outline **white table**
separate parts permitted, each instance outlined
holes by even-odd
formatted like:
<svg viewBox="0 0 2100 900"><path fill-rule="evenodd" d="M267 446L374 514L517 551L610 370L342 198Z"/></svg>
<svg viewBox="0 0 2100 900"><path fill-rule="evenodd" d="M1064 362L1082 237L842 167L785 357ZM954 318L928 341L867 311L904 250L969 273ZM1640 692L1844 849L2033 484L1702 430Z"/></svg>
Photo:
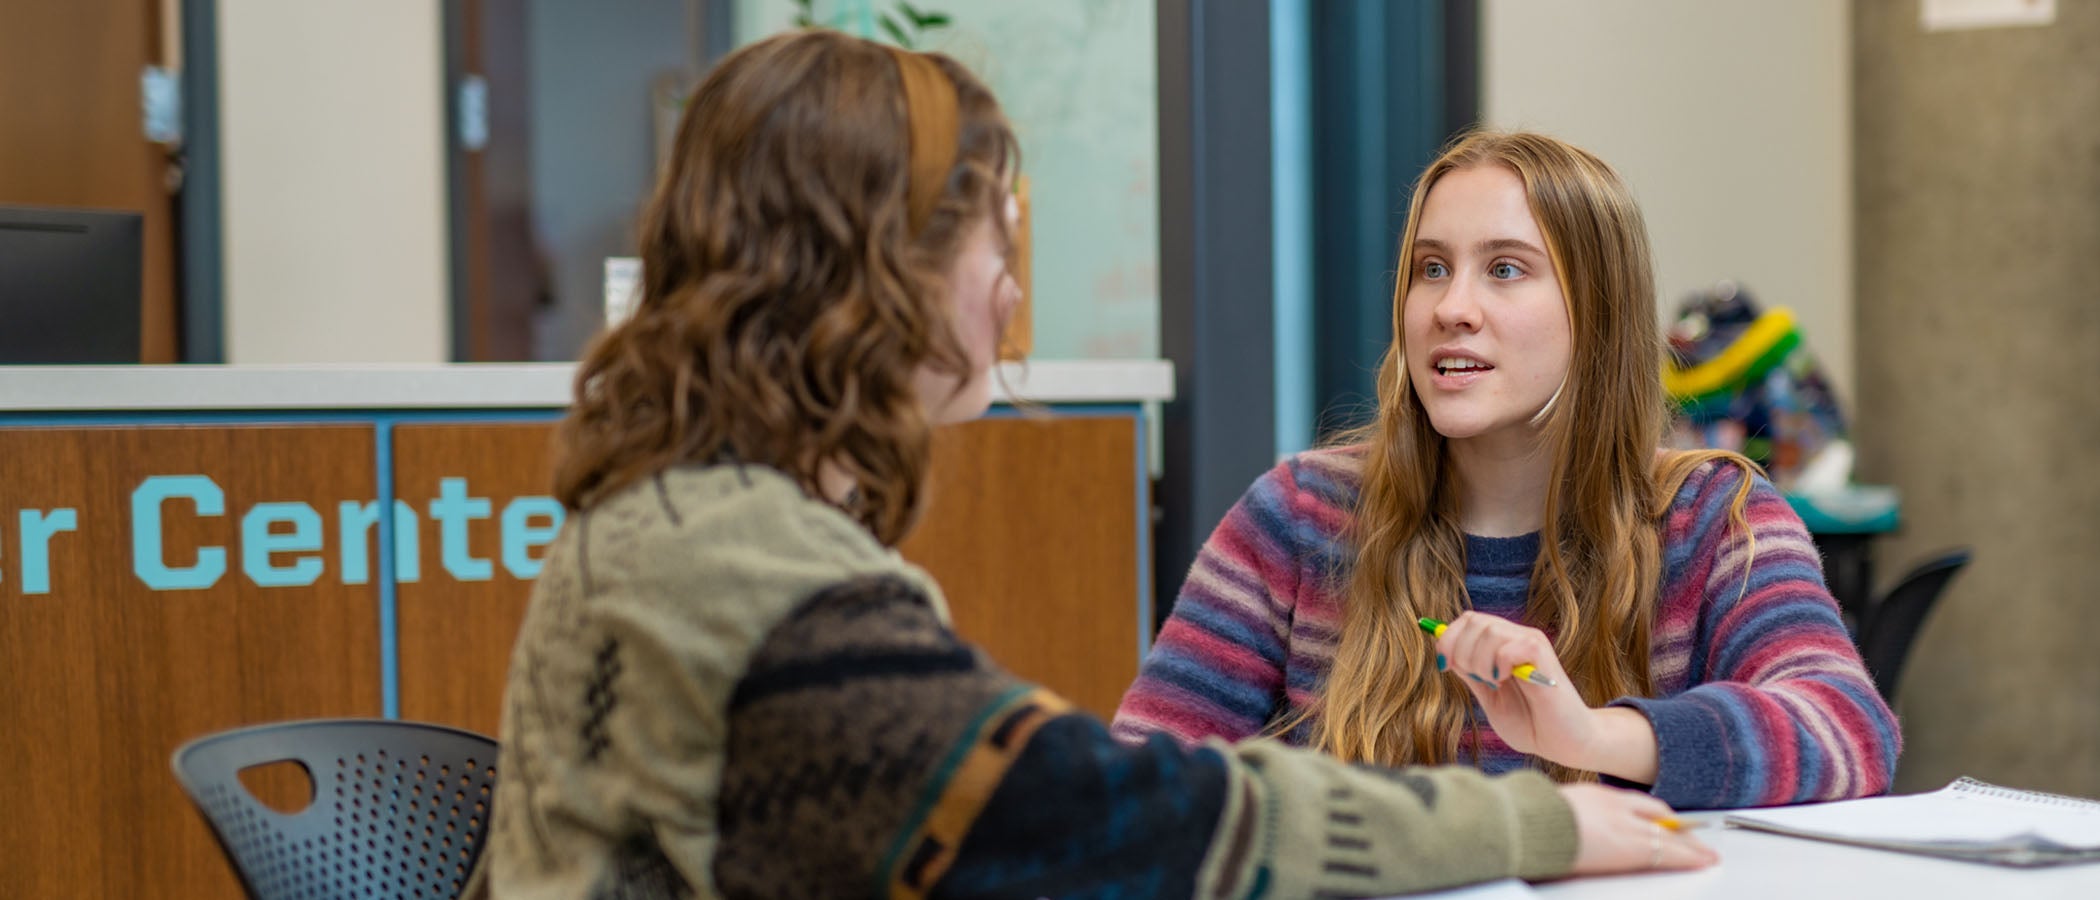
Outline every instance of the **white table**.
<svg viewBox="0 0 2100 900"><path fill-rule="evenodd" d="M1683 873L1655 873L1570 880L1533 886L1538 894L1562 900L1822 900L1977 898L1998 900L2095 900L2100 897L2100 864L2020 869L1855 847L1734 828L1708 828L1695 833L1721 854L1721 861L1708 869ZM1693 818L1716 819L1720 814L1698 814Z"/></svg>

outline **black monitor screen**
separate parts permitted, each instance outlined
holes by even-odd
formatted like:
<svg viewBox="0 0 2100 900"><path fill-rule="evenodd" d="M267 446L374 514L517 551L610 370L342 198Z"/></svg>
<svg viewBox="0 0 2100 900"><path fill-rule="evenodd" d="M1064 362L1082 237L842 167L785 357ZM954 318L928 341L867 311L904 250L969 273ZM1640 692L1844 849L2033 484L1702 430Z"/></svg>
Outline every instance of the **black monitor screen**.
<svg viewBox="0 0 2100 900"><path fill-rule="evenodd" d="M51 364L136 363L141 355L142 220L140 214L113 211L0 206L0 364L38 363Z"/></svg>

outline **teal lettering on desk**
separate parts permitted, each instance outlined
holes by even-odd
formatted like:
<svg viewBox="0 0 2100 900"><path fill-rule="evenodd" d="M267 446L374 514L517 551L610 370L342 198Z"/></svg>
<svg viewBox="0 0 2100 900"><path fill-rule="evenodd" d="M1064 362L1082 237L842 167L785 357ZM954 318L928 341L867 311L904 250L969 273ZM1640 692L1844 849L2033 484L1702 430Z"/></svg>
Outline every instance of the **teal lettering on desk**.
<svg viewBox="0 0 2100 900"><path fill-rule="evenodd" d="M287 565L279 565L272 558L274 554L319 551L322 547L322 524L320 515L308 504L296 502L275 502L256 504L242 519L242 566L250 580L263 587L301 586L313 584L324 570L321 558L312 555L296 558ZM279 524L292 526L289 532L280 531L273 527Z"/></svg>
<svg viewBox="0 0 2100 900"><path fill-rule="evenodd" d="M439 523L442 564L453 577L461 581L483 581L493 578L493 568L489 560L472 557L468 547L467 525L470 520L489 518L492 508L489 500L469 496L465 478L442 478L439 484L439 497L430 504L430 516Z"/></svg>
<svg viewBox="0 0 2100 900"><path fill-rule="evenodd" d="M222 577L226 569L226 551L219 547L200 547L194 564L179 568L168 565L164 555L162 520L163 508L167 501L178 498L192 500L198 517L216 517L224 514L224 493L210 478L202 475L154 476L147 479L132 493L131 508L133 560L134 572L147 586L156 590L189 590L210 588Z"/></svg>
<svg viewBox="0 0 2100 900"><path fill-rule="evenodd" d="M550 497L519 497L507 504L502 516L502 557L505 566L514 577L524 580L536 579L541 569L541 562L529 552L552 541L561 527L565 511L562 505ZM533 524L535 518L545 520L545 524Z"/></svg>
<svg viewBox="0 0 2100 900"><path fill-rule="evenodd" d="M197 591L220 587L235 564L247 581L264 588L309 587L327 578L333 557L342 585L365 585L386 577L373 560L377 532L391 532L392 583L418 583L422 577L422 513L435 523L437 551L446 577L466 582L495 580L497 559L507 577L528 582L539 577L545 552L564 526L566 509L556 500L544 495L476 497L465 477L438 478L437 493L424 510L402 499L391 499L391 518L382 529L381 502L331 499L323 501L279 500L252 503L240 496L230 505L226 490L208 474L157 474L143 479L129 495L130 569L139 582L152 591ZM24 595L52 594L54 559L63 564L57 581L67 580L63 570L106 572L113 568L107 543L98 537L102 512L74 506L48 508L0 507L0 563L0 575ZM469 539L495 540L476 556ZM68 559L84 551L94 556L86 560ZM333 524L327 505L335 504Z"/></svg>
<svg viewBox="0 0 2100 900"><path fill-rule="evenodd" d="M360 504L354 501L342 501L339 506L339 528L341 545L341 564L344 584L359 585L369 583L371 566L369 559L368 536L379 522L378 500ZM408 502L396 499L393 504L394 562L395 580L400 583L412 583L420 581L419 520Z"/></svg>
<svg viewBox="0 0 2100 900"><path fill-rule="evenodd" d="M58 533L75 531L77 527L77 511L70 508L62 508L48 512L32 509L21 510L18 515L18 533L24 594L47 594L50 589L49 551L50 538Z"/></svg>

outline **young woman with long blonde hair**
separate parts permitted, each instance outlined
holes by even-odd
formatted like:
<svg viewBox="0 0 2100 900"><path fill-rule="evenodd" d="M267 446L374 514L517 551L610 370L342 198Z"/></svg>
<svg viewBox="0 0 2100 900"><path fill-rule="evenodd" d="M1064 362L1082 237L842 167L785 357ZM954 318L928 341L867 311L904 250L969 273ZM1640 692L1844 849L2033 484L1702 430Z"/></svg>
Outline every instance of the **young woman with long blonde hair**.
<svg viewBox="0 0 2100 900"><path fill-rule="evenodd" d="M1610 777L1682 807L1736 807L1855 797L1887 790L1901 740L1895 720L1870 681L1823 583L1817 550L1784 499L1747 460L1729 453L1660 451L1668 409L1659 381L1662 355L1646 229L1628 188L1610 167L1585 151L1541 134L1480 132L1459 139L1425 170L1411 200L1394 299L1395 340L1380 371L1377 420L1331 447L1289 458L1257 481L1209 539L1113 726L1121 739L1163 732L1186 741L1273 733L1350 760L1388 765L1468 762L1492 772L1536 767L1564 782ZM1418 620L1450 623L1436 638ZM1512 677L1527 662L1539 678Z"/></svg>

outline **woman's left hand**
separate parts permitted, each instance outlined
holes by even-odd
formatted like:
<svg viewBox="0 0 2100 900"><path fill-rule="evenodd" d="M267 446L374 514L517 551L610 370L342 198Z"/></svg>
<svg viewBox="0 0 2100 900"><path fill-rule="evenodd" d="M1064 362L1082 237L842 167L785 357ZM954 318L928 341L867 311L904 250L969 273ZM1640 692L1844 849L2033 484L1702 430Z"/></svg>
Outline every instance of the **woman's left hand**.
<svg viewBox="0 0 2100 900"><path fill-rule="evenodd" d="M1469 611L1458 616L1435 643L1448 673L1461 679L1480 704L1496 734L1513 749L1576 768L1599 770L1593 751L1600 749L1609 710L1594 710L1578 695L1543 631L1490 615ZM1554 687L1512 677L1516 666L1528 663L1554 682Z"/></svg>

